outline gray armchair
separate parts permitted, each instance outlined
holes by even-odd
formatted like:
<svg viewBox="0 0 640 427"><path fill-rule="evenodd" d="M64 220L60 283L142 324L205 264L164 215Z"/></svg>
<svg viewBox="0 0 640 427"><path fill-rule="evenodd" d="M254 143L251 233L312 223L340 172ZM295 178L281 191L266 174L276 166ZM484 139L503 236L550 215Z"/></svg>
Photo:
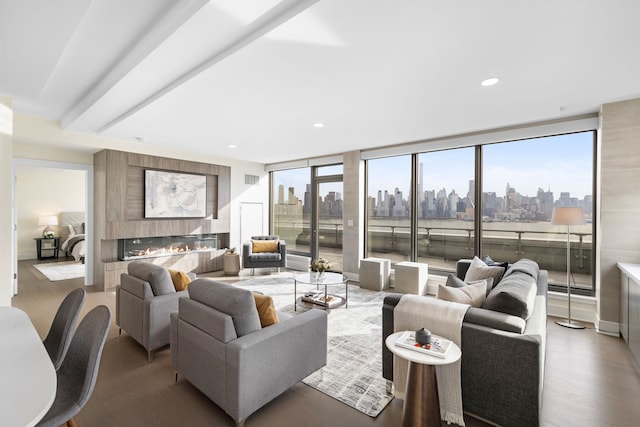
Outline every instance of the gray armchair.
<svg viewBox="0 0 640 427"><path fill-rule="evenodd" d="M189 285L189 298L180 298L178 313L171 313L171 358L174 369L183 376L235 420L238 426L243 426L245 421L250 415L307 376L327 363L327 314L321 310L311 310L296 316L279 313L280 322L262 328L252 292L226 283L200 278Z"/></svg>
<svg viewBox="0 0 640 427"><path fill-rule="evenodd" d="M265 236L252 236L251 241L243 242L243 268L252 268L252 275L255 271L255 268L262 268L277 267L279 272L280 267L286 267L286 243L284 240L280 240L278 235L269 235ZM254 246L253 241L261 242L264 241L277 241L277 248L273 251L262 251L258 252L254 251Z"/></svg>
<svg viewBox="0 0 640 427"><path fill-rule="evenodd" d="M171 276L166 268L145 261L133 261L128 266L128 273L121 274L121 282L116 288L116 323L119 327L119 335L123 329L147 350L149 362L152 360L153 351L168 344L170 340L169 331L170 313L178 310L178 298L187 295L187 291L176 292ZM192 273L186 273L194 280L196 275Z"/></svg>

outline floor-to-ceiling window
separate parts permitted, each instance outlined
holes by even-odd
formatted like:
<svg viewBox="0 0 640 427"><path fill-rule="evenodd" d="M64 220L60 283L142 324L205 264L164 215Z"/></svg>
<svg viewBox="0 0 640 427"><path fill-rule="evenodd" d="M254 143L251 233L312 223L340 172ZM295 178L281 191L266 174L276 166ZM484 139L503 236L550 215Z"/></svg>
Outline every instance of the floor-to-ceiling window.
<svg viewBox="0 0 640 427"><path fill-rule="evenodd" d="M422 153L417 156L417 216L418 220L417 237L417 261L427 263L433 269L453 269L457 259L473 257L474 251L474 242L475 182L474 178L475 156L473 147L462 148Z"/></svg>
<svg viewBox="0 0 640 427"><path fill-rule="evenodd" d="M272 173L272 221L273 233L278 235L287 242L287 252L310 255L310 241L311 202L310 167L277 171Z"/></svg>
<svg viewBox="0 0 640 427"><path fill-rule="evenodd" d="M577 292L591 294L593 289L593 232L594 132L580 132L569 134L487 145L482 147L483 170L482 183L482 254L497 260L514 261L523 257L535 260L543 268L549 270L551 284L566 284L566 249L567 227L550 223L554 207L583 207L587 224L571 226L571 281Z"/></svg>
<svg viewBox="0 0 640 427"><path fill-rule="evenodd" d="M412 159L409 155L368 160L367 165L367 234L366 239L368 256L389 258L394 263L411 259L411 199Z"/></svg>
<svg viewBox="0 0 640 427"><path fill-rule="evenodd" d="M594 203L594 176L595 130L535 138L474 145L457 148L377 158L367 160L366 255L390 258L393 263L403 260L415 260L429 264L431 273L454 271L456 259L489 256L496 261L514 261L521 258L532 259L549 272L550 289L561 290L566 287L566 227L550 224L554 207L574 206L584 208L586 224L572 227L570 235L571 249L571 282L581 294L593 295L594 237L593 221Z"/></svg>

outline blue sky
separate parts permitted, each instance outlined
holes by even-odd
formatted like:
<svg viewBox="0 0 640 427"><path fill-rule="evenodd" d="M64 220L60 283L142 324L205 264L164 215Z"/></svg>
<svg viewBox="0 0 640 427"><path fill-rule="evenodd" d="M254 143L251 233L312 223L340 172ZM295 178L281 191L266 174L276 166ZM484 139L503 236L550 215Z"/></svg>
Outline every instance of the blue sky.
<svg viewBox="0 0 640 427"><path fill-rule="evenodd" d="M499 196L504 196L507 183L522 195L535 196L539 187L553 192L556 200L562 191L569 191L572 197L582 198L592 194L593 150L593 133L587 132L513 142L487 145L483 146L484 192L494 191ZM448 194L453 188L460 196L466 196L469 186L469 180L473 179L474 149L470 148L447 150L421 154L419 160L423 165L424 181L423 190L437 190L445 188ZM369 195L376 197L378 189L392 191L398 186L404 195L408 194L410 182L410 155L369 161Z"/></svg>
<svg viewBox="0 0 640 427"><path fill-rule="evenodd" d="M583 199L585 195L592 195L593 169L593 132L585 132L513 142L492 144L483 146L484 192L494 191L499 196L504 196L507 182L522 195L535 196L539 187L553 192L556 199L560 196L560 192L569 191L572 197ZM424 179L424 190L438 190L445 188L448 194L453 188L460 196L466 196L469 186L469 180L473 179L474 149L470 148L450 150L420 154L420 161L423 165ZM406 198L409 193L410 178L411 172L410 155L373 160L369 162L369 195L375 197L379 190L393 192L397 186ZM308 168L279 172L276 177L281 177L286 187L295 186L297 198L303 199L306 185L309 181ZM341 184L337 186L327 184L322 190L340 190Z"/></svg>

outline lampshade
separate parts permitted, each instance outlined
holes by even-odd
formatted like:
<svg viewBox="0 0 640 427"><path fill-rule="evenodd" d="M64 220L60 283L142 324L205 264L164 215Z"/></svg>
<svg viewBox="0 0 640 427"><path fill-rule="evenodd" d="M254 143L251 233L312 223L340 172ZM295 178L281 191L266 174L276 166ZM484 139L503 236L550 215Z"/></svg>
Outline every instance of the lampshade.
<svg viewBox="0 0 640 427"><path fill-rule="evenodd" d="M578 225L585 224L584 212L582 207L555 207L553 211L551 222L555 225Z"/></svg>
<svg viewBox="0 0 640 427"><path fill-rule="evenodd" d="M39 218L38 225L41 226L57 226L58 224L58 219L56 215L40 215Z"/></svg>

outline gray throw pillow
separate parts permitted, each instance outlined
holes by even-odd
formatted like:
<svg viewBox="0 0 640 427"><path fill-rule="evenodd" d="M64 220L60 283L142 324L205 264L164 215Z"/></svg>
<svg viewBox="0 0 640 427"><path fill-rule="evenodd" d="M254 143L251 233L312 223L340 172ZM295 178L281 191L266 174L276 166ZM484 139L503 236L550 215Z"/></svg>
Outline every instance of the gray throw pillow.
<svg viewBox="0 0 640 427"><path fill-rule="evenodd" d="M535 300L536 284L532 277L524 274L510 276L502 280L489 294L481 307L483 308L508 314L520 317L526 320L530 317L533 311Z"/></svg>
<svg viewBox="0 0 640 427"><path fill-rule="evenodd" d="M150 284L153 294L157 296L176 292L171 276L167 269L161 266L147 262L139 261L134 261L129 264L127 268L128 274L133 276Z"/></svg>
<svg viewBox="0 0 640 427"><path fill-rule="evenodd" d="M238 337L246 335L261 329L261 324L254 297L252 292L248 290L236 287L227 283L220 282L206 278L199 278L190 283L188 290L190 298L216 309L221 312L231 316Z"/></svg>
<svg viewBox="0 0 640 427"><path fill-rule="evenodd" d="M486 295L487 297L493 287L493 282L494 284L493 278L489 278L470 282L466 282L461 279L453 274L449 274L447 278L446 285L447 287L460 288L471 284L475 284L481 282L486 282Z"/></svg>

